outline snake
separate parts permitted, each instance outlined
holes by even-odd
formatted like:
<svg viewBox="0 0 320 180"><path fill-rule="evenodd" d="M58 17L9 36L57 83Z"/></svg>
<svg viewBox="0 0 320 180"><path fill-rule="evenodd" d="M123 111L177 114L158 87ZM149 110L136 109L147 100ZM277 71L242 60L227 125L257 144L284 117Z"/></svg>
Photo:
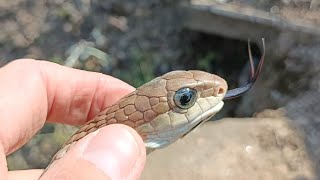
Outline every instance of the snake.
<svg viewBox="0 0 320 180"><path fill-rule="evenodd" d="M150 81L137 88L136 90L125 96L110 107L100 112L96 117L89 121L84 125L64 143L59 151L54 156L51 162L44 171L43 175L50 166L56 161L62 158L65 153L76 143L84 137L100 128L116 123L128 125L137 131L142 138L145 144L147 155L154 151L154 150L164 148L185 136L197 127L209 120L222 109L225 100L237 97L248 91L252 87L260 73L264 61L265 51L265 46L264 39L262 39L263 45L263 52L256 70L255 69L250 48L250 43L248 40L248 47L251 71L251 76L246 84L237 88L229 90L226 80L214 74L198 70L178 70L169 72Z"/></svg>

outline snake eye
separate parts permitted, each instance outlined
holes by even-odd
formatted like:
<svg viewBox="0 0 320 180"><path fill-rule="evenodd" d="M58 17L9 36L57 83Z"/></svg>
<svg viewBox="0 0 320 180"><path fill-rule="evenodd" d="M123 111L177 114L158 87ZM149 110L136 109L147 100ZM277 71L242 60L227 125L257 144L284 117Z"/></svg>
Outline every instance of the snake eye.
<svg viewBox="0 0 320 180"><path fill-rule="evenodd" d="M174 96L174 101L177 106L182 109L186 109L191 107L192 106L193 106L197 99L197 94L196 90L189 88L183 88L179 90L178 90Z"/></svg>

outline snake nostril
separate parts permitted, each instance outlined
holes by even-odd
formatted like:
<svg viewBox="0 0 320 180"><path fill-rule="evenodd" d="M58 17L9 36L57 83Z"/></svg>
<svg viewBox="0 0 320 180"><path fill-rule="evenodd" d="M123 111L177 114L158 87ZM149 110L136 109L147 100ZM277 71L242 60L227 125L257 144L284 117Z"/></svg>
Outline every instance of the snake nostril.
<svg viewBox="0 0 320 180"><path fill-rule="evenodd" d="M223 95L225 92L223 88L219 88L218 91L218 95Z"/></svg>

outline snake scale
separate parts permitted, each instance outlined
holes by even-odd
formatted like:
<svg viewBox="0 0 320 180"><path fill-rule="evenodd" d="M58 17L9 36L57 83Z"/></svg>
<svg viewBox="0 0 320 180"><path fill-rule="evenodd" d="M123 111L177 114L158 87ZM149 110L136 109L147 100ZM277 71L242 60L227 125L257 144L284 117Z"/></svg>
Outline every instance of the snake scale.
<svg viewBox="0 0 320 180"><path fill-rule="evenodd" d="M223 100L233 98L239 96L250 89L256 80L261 70L264 61L265 51L264 38L263 40L263 54L256 70L253 65L252 57L250 48L250 44L248 41L248 48L251 67L251 75L247 84L232 90L228 90L227 82L222 78L216 75L201 71L196 70L184 71L173 71L156 78L149 82L141 86L131 93L122 98L115 104L101 112L93 119L84 125L68 140L56 154L51 163L61 158L68 150L75 143L90 133L98 129L111 124L119 123L127 125L135 129L140 135L144 141L147 149L147 154L156 149L163 148L176 141L187 134L200 124L205 122L221 110L224 104Z"/></svg>

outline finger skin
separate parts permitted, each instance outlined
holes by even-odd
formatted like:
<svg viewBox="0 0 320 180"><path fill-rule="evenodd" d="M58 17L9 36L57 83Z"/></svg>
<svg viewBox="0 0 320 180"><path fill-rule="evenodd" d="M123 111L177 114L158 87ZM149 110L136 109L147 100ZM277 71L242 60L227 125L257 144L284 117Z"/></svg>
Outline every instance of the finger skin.
<svg viewBox="0 0 320 180"><path fill-rule="evenodd" d="M22 146L42 127L46 121L70 124L83 124L95 116L100 111L113 104L120 98L134 90L131 86L113 77L97 73L78 70L61 66L50 62L27 59L13 61L0 69L0 170L0 179L7 179L8 175L7 171L6 156Z"/></svg>
<svg viewBox="0 0 320 180"><path fill-rule="evenodd" d="M30 60L17 60L0 69L0 82L1 86L0 91L0 140L7 155L20 147L32 137L44 124L46 120L53 122L57 122L69 124L83 124L95 116L100 111L116 102L120 98L134 90L131 86L115 78L97 73L82 71L61 66L50 62Z"/></svg>
<svg viewBox="0 0 320 180"><path fill-rule="evenodd" d="M94 179L98 180L107 179L113 179L117 180L123 179L132 180L139 179L140 177L145 163L146 155L144 144L140 136L131 128L127 126L119 124L114 124L102 128L88 135L72 146L62 158L54 162L41 178L41 180L52 179L69 179L67 180L76 179Z"/></svg>
<svg viewBox="0 0 320 180"><path fill-rule="evenodd" d="M24 170L10 171L8 174L8 180L34 180L38 179L41 174L42 174L43 170L41 169L33 169L31 170Z"/></svg>
<svg viewBox="0 0 320 180"><path fill-rule="evenodd" d="M104 174L92 164L86 161L72 159L68 164L67 168L62 171L61 170L61 174L56 174L55 178L48 176L40 178L43 179L56 179L54 180L60 179L58 180L67 179L80 179L78 180L84 179L89 180L87 179L107 180L111 180L108 176ZM28 170L10 171L8 174L8 180L38 180L43 171L44 170L38 169L34 169L32 170ZM77 169L82 171L78 171L71 175L72 174L63 174L64 172L73 170L72 167L77 167Z"/></svg>

